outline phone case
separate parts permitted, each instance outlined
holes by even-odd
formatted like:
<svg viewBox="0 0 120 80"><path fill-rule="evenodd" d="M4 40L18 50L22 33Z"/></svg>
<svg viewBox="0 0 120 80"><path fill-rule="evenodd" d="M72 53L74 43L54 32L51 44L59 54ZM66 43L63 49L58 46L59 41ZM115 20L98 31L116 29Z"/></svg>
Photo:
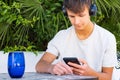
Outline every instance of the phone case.
<svg viewBox="0 0 120 80"><path fill-rule="evenodd" d="M69 62L75 63L80 65L80 63L76 57L64 57L63 59L67 65L68 63Z"/></svg>

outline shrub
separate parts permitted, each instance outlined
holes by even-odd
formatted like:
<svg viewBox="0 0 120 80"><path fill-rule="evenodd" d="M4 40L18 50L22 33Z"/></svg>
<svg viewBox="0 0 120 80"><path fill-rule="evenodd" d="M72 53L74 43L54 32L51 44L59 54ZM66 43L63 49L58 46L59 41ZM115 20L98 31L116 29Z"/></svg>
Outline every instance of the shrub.
<svg viewBox="0 0 120 80"><path fill-rule="evenodd" d="M70 22L66 19L68 18L64 16L61 9L62 9L62 4L63 0L1 0L0 3L0 49L3 50L7 51L12 50L27 50L32 51L39 50L37 51L44 50L45 50L47 45L48 41L52 39L53 37L59 30L68 28L70 26ZM107 29L113 33L114 34L115 34L117 41L117 48L119 52L120 50L120 18L118 17L120 13L120 0L114 0L114 2L103 0L105 1L97 0L96 0L96 4L98 8L97 16L91 17L92 20L101 26Z"/></svg>

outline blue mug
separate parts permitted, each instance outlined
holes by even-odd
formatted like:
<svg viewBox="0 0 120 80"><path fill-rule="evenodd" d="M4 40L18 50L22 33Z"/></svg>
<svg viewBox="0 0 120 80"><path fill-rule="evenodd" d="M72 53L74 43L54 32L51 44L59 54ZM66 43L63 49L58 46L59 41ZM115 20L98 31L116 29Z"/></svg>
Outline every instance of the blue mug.
<svg viewBox="0 0 120 80"><path fill-rule="evenodd" d="M10 52L8 56L8 72L11 78L21 78L23 76L25 69L25 62L24 53L21 51L13 51L15 52Z"/></svg>

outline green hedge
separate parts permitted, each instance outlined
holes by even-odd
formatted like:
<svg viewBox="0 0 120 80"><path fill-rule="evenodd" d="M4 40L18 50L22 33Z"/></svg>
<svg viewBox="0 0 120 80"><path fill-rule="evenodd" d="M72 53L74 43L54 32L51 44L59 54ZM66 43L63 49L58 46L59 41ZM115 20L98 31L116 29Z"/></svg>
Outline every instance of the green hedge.
<svg viewBox="0 0 120 80"><path fill-rule="evenodd" d="M63 15L62 10L62 4L63 0L1 0L0 3L0 50L9 51L21 50L28 51L36 51L45 50L48 43L59 30L68 28L70 25L70 23L68 19ZM117 48L119 52L120 50L120 17L118 17L120 13L120 0L114 0L114 2L109 1L105 0L104 1L98 0L96 0L96 4L98 8L98 12L96 16L91 18L93 21L102 26L110 31L114 34L115 34L117 41Z"/></svg>

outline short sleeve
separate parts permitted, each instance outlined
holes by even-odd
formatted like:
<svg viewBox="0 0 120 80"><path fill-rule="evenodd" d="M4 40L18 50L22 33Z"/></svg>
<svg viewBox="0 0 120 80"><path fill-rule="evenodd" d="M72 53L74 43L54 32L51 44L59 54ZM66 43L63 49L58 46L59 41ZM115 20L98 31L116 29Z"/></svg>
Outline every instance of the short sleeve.
<svg viewBox="0 0 120 80"><path fill-rule="evenodd" d="M46 52L48 52L57 56L58 56L58 52L57 48L52 41L50 43L49 41Z"/></svg>
<svg viewBox="0 0 120 80"><path fill-rule="evenodd" d="M116 40L114 36L115 35L110 35L109 37L108 35L108 40L106 45L107 47L105 51L105 53L103 59L103 67L114 67L117 63L117 58L116 45Z"/></svg>
<svg viewBox="0 0 120 80"><path fill-rule="evenodd" d="M62 39L62 36L64 32L64 30L62 30L58 32L54 37L48 44L46 52L48 52L57 56L59 55L59 51L58 46L60 47L60 45L62 42L61 43Z"/></svg>

